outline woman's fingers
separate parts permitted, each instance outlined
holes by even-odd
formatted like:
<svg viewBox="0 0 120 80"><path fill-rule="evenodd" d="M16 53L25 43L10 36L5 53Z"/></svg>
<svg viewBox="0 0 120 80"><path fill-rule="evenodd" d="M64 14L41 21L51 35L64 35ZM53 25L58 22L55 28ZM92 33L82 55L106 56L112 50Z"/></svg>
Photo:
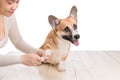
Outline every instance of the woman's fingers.
<svg viewBox="0 0 120 80"><path fill-rule="evenodd" d="M41 49L39 49L35 52L40 56L45 56L45 51Z"/></svg>

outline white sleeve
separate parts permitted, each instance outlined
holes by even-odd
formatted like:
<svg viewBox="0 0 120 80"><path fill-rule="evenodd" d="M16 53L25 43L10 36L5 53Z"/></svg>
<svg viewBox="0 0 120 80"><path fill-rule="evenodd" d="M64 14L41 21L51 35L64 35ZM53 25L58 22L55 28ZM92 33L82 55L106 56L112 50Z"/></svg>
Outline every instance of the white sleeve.
<svg viewBox="0 0 120 80"><path fill-rule="evenodd" d="M21 62L20 58L20 54L19 56L11 55L1 55L0 53L0 67L5 66L12 65L13 64L17 64Z"/></svg>

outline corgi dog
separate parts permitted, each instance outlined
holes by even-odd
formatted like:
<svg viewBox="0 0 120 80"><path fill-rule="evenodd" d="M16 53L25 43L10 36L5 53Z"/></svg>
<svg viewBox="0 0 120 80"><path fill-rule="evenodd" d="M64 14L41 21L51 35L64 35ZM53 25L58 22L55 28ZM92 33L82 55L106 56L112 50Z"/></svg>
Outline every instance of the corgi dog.
<svg viewBox="0 0 120 80"><path fill-rule="evenodd" d="M78 40L80 37L79 33L78 35L77 27L78 29L77 24L77 7L75 6L73 6L70 11L70 13L68 17L64 19L60 19L52 15L51 14L48 18L48 20L52 28L53 29L49 32L47 37L46 38L46 42L45 40L44 44L39 48L45 50L47 56L48 54L49 56L49 60L47 62L54 65L57 65L58 71L65 71L64 63L69 53L70 49L70 45L71 43L77 46L79 45L79 41ZM43 62L44 64L44 61Z"/></svg>

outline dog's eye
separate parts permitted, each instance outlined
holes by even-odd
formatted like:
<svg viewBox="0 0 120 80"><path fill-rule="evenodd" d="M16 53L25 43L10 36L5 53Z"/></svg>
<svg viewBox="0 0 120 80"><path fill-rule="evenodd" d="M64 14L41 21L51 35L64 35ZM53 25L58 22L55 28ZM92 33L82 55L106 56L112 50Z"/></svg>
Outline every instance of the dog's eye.
<svg viewBox="0 0 120 80"><path fill-rule="evenodd" d="M75 24L73 24L74 29L77 29L77 25Z"/></svg>
<svg viewBox="0 0 120 80"><path fill-rule="evenodd" d="M66 32L70 32L70 28L69 30L68 26L63 30Z"/></svg>

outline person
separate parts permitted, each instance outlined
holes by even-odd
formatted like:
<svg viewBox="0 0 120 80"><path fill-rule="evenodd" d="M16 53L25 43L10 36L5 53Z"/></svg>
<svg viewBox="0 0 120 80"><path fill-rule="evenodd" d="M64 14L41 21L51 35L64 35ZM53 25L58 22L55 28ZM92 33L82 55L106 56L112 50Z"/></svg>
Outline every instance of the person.
<svg viewBox="0 0 120 80"><path fill-rule="evenodd" d="M14 14L15 10L18 8L19 0L0 0L0 48L4 47L7 42L8 38L10 39L10 40L16 48L22 52L26 53L23 55L18 56L12 55L2 55L1 53L0 58L0 66L7 66L9 65L21 63L29 66L35 66L40 65L41 61L41 57L45 55L45 51L41 49L38 49L34 48L24 41L21 36L19 31L15 15Z"/></svg>

